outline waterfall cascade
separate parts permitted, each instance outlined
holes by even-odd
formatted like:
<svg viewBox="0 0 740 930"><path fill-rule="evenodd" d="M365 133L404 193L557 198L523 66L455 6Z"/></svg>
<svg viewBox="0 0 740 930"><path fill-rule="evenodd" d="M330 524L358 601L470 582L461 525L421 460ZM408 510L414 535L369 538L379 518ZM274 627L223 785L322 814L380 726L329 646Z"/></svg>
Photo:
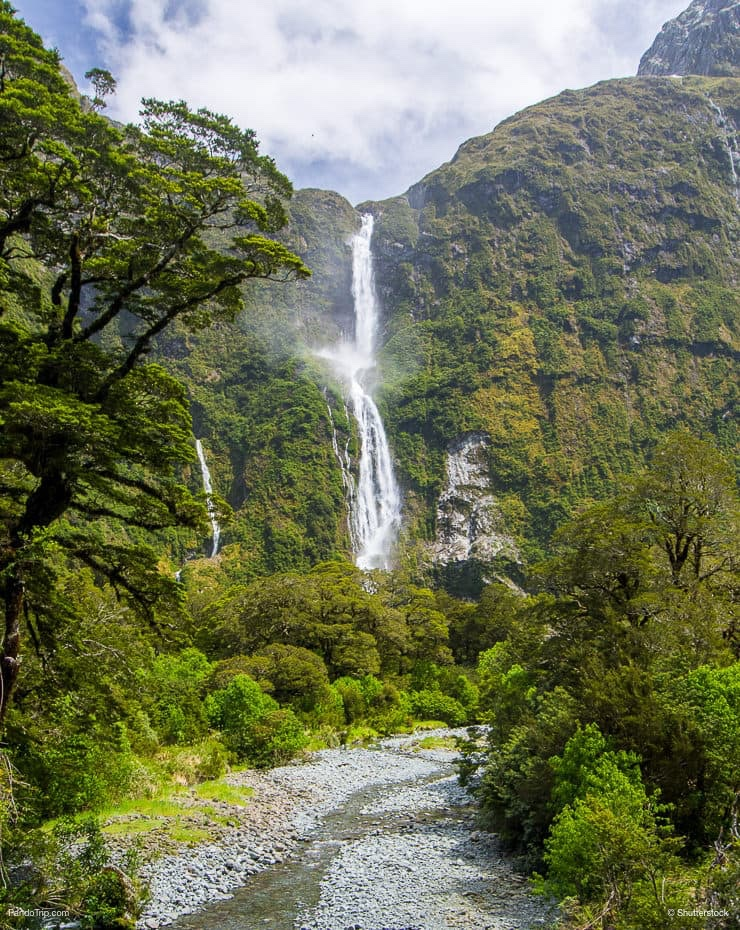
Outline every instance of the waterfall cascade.
<svg viewBox="0 0 740 930"><path fill-rule="evenodd" d="M352 239L353 261L352 289L355 313L355 338L353 343L344 343L319 353L329 360L346 383L352 412L357 423L361 449L357 480L348 496L350 508L351 536L357 565L363 569L389 569L391 560L391 552L401 521L401 498L394 474L390 450L380 414L365 382L366 374L372 371L376 363L374 354L379 314L373 279L371 243L373 228L373 216L366 213L362 218L362 229Z"/></svg>
<svg viewBox="0 0 740 930"><path fill-rule="evenodd" d="M211 558L215 557L219 550L221 528L218 522L215 508L212 501L212 495L213 491L210 473L207 464L201 440L196 438L196 449L201 469L203 486L206 496L206 501L208 513L212 528L212 545Z"/></svg>
<svg viewBox="0 0 740 930"><path fill-rule="evenodd" d="M356 483L351 469L352 465L349 450L349 437L342 451L340 448L338 438L331 407L327 400L327 412L332 431L332 446L334 454L340 468L345 495L351 514L354 506L356 491ZM356 541L354 537L354 529L350 520L350 533L353 550L356 550ZM345 413L349 419L348 413L345 407Z"/></svg>
<svg viewBox="0 0 740 930"><path fill-rule="evenodd" d="M738 176L736 165L736 160L738 160L737 141L736 134L733 127L728 120L721 108L710 97L706 97L717 116L717 123L723 132L725 148L727 153L732 177L735 199L740 204L740 183Z"/></svg>

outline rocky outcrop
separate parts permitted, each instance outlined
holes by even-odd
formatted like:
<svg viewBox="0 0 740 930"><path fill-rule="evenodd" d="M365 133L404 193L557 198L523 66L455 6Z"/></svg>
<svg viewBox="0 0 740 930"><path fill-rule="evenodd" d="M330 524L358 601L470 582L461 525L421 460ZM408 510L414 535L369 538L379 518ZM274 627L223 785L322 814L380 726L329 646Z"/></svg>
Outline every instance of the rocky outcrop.
<svg viewBox="0 0 740 930"><path fill-rule="evenodd" d="M486 453L491 440L485 432L471 432L460 437L449 445L446 469L446 484L438 501L437 516L437 537L432 549L436 564L446 565L474 560L488 564L499 555L518 562L518 553L513 539L504 532L504 521L499 507L491 491Z"/></svg>
<svg viewBox="0 0 740 930"><path fill-rule="evenodd" d="M676 18L665 24L651 47L642 57L638 71L638 76L659 75L677 75L740 76L740 2L736 0L696 0Z"/></svg>

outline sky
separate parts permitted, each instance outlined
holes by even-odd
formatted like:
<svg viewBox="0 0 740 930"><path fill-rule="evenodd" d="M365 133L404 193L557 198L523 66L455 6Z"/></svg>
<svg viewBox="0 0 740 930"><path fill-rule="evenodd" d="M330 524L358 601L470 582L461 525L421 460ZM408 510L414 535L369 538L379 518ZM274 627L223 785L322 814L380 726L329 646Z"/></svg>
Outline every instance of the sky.
<svg viewBox="0 0 740 930"><path fill-rule="evenodd" d="M688 6L688 0L12 0L19 14L52 46L56 47L84 91L84 73L92 67L108 68L119 83L107 114L123 121L136 121L141 97L175 98L231 116L239 125L256 131L262 153L271 155L296 186L338 190L353 203L397 195L451 157L464 140L490 131L503 118L568 88L586 87L600 80L635 75L640 58L662 26Z"/></svg>

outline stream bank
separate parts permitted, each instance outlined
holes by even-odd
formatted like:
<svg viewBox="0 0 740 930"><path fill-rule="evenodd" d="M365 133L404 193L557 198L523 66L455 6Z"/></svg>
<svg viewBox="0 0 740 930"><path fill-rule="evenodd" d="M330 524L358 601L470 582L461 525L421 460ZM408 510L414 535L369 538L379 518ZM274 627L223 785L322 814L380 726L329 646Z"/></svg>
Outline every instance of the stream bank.
<svg viewBox="0 0 740 930"><path fill-rule="evenodd" d="M170 925L173 930L341 930L345 928L413 930L523 930L549 926L551 915L545 903L529 894L525 880L514 872L492 835L476 830L474 811L467 793L457 785L453 750L418 747L428 736L449 736L454 730L385 739L376 748L319 751L307 762L262 772L237 772L228 780L255 791L237 823L215 843L202 844L159 859L147 869L152 898L138 925L147 930Z"/></svg>

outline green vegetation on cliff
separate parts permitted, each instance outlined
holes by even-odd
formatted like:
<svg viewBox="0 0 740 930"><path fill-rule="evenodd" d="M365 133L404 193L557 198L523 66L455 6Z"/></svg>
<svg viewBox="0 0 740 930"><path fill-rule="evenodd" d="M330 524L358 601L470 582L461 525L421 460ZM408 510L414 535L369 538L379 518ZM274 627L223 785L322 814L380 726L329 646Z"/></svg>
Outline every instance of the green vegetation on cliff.
<svg viewBox="0 0 740 930"><path fill-rule="evenodd" d="M66 900L88 911L107 861L95 821L57 824L57 846L39 824L218 776L233 762L264 766L288 759L310 744L332 744L434 718L456 726L479 718L493 728L480 799L503 838L546 871L542 889L572 899L575 924L662 927L666 903L692 894L709 904L729 900L738 866L733 818L738 760L736 501L728 460L736 445L738 197L731 161L739 82L732 78L630 79L562 93L507 120L400 197L359 208L375 213L374 266L384 312L377 394L403 485L406 525L396 572L365 576L350 563L342 452L358 461L357 435L341 391L316 350L352 333L351 246L360 215L337 193L300 191L284 211L291 185L228 118L148 100L142 127L116 128L69 92L57 60L0 0L0 591L5 609L0 707L9 709L0 761L0 863L32 857L47 871L3 883L0 902ZM520 566L476 566L477 601L428 587L448 450L465 434L477 436L502 526L523 554ZM218 558L202 558L208 529L193 436L205 446L224 538ZM485 580L512 569L527 592ZM8 704L23 643L26 652L14 704ZM715 867L705 861L710 842L719 844ZM68 884L43 883L64 867ZM654 893L664 878L673 898ZM277 286L252 279L288 277ZM112 82L97 71L101 93Z"/></svg>
<svg viewBox="0 0 740 930"><path fill-rule="evenodd" d="M384 363L389 375L385 398L392 441L411 500L419 498L420 532L428 535L433 529L433 505L443 477L441 450L464 430L486 430L490 436L490 476L495 493L516 495L524 506L519 531L532 549L542 549L558 521L580 501L603 497L645 459L663 432L683 423L714 436L726 450L737 444L735 364L738 352L738 211L725 126L719 125L715 104L734 125L740 120L737 79L684 78L611 80L582 91L566 91L503 122L491 134L465 142L451 162L431 174L401 197L375 205L377 274L388 321Z"/></svg>

